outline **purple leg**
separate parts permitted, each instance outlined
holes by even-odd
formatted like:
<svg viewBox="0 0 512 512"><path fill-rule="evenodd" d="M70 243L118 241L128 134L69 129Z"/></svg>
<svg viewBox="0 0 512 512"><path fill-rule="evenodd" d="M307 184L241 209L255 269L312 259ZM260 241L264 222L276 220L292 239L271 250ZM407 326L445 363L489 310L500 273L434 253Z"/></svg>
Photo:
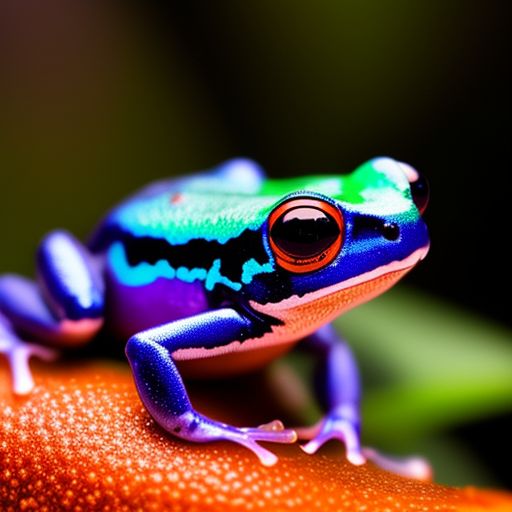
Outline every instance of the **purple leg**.
<svg viewBox="0 0 512 512"><path fill-rule="evenodd" d="M384 469L412 478L423 480L428 480L431 475L430 465L421 458L395 459L389 458L372 449L362 447L360 441L360 413L359 409L360 393L360 382L358 369L354 356L346 343L341 340L332 326L326 325L305 341L305 346L314 349L321 357L320 373L322 380L322 398L327 408L327 414L315 425L297 430L299 437L310 441L302 447L306 453L313 454L324 444L331 439L337 439L345 443L347 459L354 464L358 465L370 460Z"/></svg>
<svg viewBox="0 0 512 512"><path fill-rule="evenodd" d="M126 348L126 353L131 365L139 395L148 410L157 423L170 433L184 439L195 442L206 442L218 440L226 440L238 443L252 450L264 465L273 465L278 458L272 453L259 445L257 441L292 443L297 439L295 431L283 429L282 423L276 421L258 428L239 428L218 422L204 416L194 410L187 395L184 385L172 357L173 352L186 348L213 348L249 338L254 329L250 321L231 309L221 309L169 323L140 333L129 339Z"/></svg>
<svg viewBox="0 0 512 512"><path fill-rule="evenodd" d="M305 452L313 455L323 444L332 439L338 439L345 443L347 459L354 464L363 464L366 460L362 453L360 442L360 416L359 409L360 389L359 374L355 360L347 344L340 340L332 326L328 325L323 327L305 341L305 346L314 350L320 355L321 360L320 371L322 378L322 398L328 410L327 415L315 425L298 431L299 437L310 440L303 448Z"/></svg>
<svg viewBox="0 0 512 512"><path fill-rule="evenodd" d="M34 341L67 346L81 344L90 339L97 333L102 324L103 300L103 291L100 277L84 247L69 234L62 232L53 232L44 239L39 248L37 262L40 285L28 279L15 275L0 275L0 353L6 357L10 365L13 377L13 391L18 394L26 394L33 388L33 381L28 366L28 359L33 355L45 359L57 356L54 350L27 343L22 338L28 337Z"/></svg>

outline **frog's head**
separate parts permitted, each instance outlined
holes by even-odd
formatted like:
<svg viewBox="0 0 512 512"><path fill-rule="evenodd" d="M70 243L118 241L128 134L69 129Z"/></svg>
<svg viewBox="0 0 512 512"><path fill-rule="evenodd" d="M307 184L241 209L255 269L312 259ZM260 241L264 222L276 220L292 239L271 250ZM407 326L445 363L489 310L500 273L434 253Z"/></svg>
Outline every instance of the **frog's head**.
<svg viewBox="0 0 512 512"><path fill-rule="evenodd" d="M387 158L376 158L359 167L350 175L317 177L269 182L267 192L278 193L288 190L271 210L263 230L264 242L273 261L276 272L261 275L253 282L251 306L256 310L284 321L286 325L296 324L296 331L312 330L343 312L378 295L390 287L425 257L429 246L427 229L422 217L428 201L428 189L426 181L409 165Z"/></svg>

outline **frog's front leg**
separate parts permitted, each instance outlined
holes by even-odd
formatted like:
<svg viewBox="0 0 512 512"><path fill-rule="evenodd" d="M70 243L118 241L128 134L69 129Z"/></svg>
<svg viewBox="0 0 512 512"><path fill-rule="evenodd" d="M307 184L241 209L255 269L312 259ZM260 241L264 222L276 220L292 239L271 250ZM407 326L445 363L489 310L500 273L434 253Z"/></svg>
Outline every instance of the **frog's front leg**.
<svg viewBox="0 0 512 512"><path fill-rule="evenodd" d="M37 256L38 283L17 275L0 275L0 353L6 357L11 369L13 384L13 391L17 394L26 394L32 390L34 383L28 364L29 357L35 356L47 360L54 358L57 354L54 349L36 344L41 342L47 345L60 346L71 346L81 344L89 340L98 332L103 322L103 308L104 304L102 278L86 248L67 232L56 231L47 235L40 245ZM27 344L26 338L36 342Z"/></svg>
<svg viewBox="0 0 512 512"><path fill-rule="evenodd" d="M252 450L264 465L273 465L278 458L272 453L259 445L257 441L285 443L294 443L297 438L295 431L284 429L278 421L256 428L238 428L210 419L195 411L189 399L181 377L171 355L179 349L210 349L252 337L254 329L252 322L234 310L225 308L176 321L139 333L129 339L126 348L126 353L132 368L138 392L144 404L157 423L170 433L184 439L195 442L206 442L218 440L226 440L238 443Z"/></svg>
<svg viewBox="0 0 512 512"><path fill-rule="evenodd" d="M332 439L337 439L345 443L347 459L354 464L363 464L368 459L384 469L412 478L423 480L428 480L432 473L429 465L425 460L415 457L400 459L390 458L379 453L373 449L362 447L360 441L360 412L359 408L360 394L360 382L358 368L354 357L348 345L341 340L331 325L326 325L304 341L307 348L313 348L320 356L320 362L318 375L321 398L327 409L327 414L315 425L298 430L299 438L310 440L307 444L303 446L303 450L310 454L315 453L323 444Z"/></svg>

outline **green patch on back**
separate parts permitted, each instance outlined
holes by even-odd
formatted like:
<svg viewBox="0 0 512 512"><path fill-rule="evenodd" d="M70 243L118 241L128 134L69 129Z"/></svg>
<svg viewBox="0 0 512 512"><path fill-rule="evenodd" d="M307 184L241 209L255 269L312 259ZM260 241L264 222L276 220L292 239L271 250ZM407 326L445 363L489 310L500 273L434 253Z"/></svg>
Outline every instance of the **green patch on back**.
<svg viewBox="0 0 512 512"><path fill-rule="evenodd" d="M262 187L261 194L272 195L279 197L285 196L292 192L303 191L308 191L317 193L329 197L353 203L359 203L363 201L360 190L352 189L348 186L350 180L348 180L349 176L321 175L317 176L306 176L302 177L278 180L267 180Z"/></svg>
<svg viewBox="0 0 512 512"><path fill-rule="evenodd" d="M342 175L316 175L280 180L267 180L264 184L260 194L281 196L300 190L315 192L332 198L341 202L356 205L364 203L385 193L391 193L397 196L408 196L409 187L405 178L397 179L384 172L376 170L373 160L362 165L350 174Z"/></svg>
<svg viewBox="0 0 512 512"><path fill-rule="evenodd" d="M208 194L188 193L184 192L179 203L173 204L167 194L155 197L138 199L121 207L116 213L117 220L121 226L137 236L148 236L167 240L171 245L178 244L183 244L193 239L201 239L225 243L230 239L240 236L245 229L257 230L263 224L274 205L276 198L267 196L255 196L224 194Z"/></svg>
<svg viewBox="0 0 512 512"><path fill-rule="evenodd" d="M385 215L406 213L413 208L406 176L382 164L380 169L376 169L376 159L363 165L350 175L324 175L264 181L257 194L233 193L227 184L223 193L219 184L210 191L202 190L197 182L200 178L194 178L194 187L184 186L178 202L172 200L177 191L173 189L173 194L161 193L155 196L136 198L120 206L114 215L117 222L134 235L165 239L171 244L184 244L193 239L201 239L223 243L239 236L247 229L256 230L262 226L275 206L282 200L292 193L309 192L320 194L338 201L347 209L366 214Z"/></svg>

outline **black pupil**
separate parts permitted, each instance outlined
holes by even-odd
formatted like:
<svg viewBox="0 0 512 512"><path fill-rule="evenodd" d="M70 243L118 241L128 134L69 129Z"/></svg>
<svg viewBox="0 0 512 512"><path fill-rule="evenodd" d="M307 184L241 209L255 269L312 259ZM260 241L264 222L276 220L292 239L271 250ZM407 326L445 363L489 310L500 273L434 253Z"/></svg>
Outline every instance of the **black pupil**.
<svg viewBox="0 0 512 512"><path fill-rule="evenodd" d="M310 258L318 255L328 248L336 239L340 234L340 229L333 217L319 209L314 207L309 207L299 206L288 211L279 217L271 229L271 236L274 242L284 252L294 257L301 258Z"/></svg>

